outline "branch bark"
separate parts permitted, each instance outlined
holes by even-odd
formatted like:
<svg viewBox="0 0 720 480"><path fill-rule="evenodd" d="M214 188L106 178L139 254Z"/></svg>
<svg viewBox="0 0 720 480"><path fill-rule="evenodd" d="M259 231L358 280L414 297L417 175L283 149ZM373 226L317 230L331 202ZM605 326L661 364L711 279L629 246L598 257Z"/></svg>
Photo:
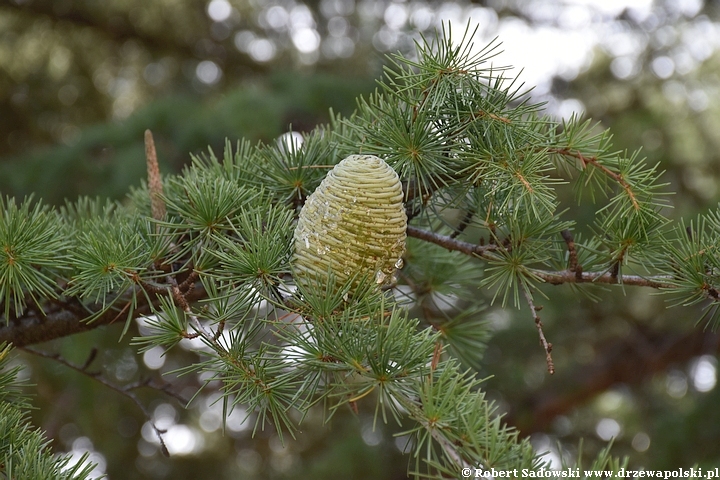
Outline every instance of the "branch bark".
<svg viewBox="0 0 720 480"><path fill-rule="evenodd" d="M665 288L675 288L670 282L672 276L662 275L646 277L634 275L613 276L611 272L578 272L576 267L575 271L570 269L555 271L532 269L533 275L552 285L559 285L569 283L585 283L618 284L649 287L658 289ZM438 245L451 251L458 251L467 255L474 256L487 259L490 254L502 247L493 244L479 245L455 239L451 237L424 230L408 225L407 236L417 238Z"/></svg>
<svg viewBox="0 0 720 480"><path fill-rule="evenodd" d="M79 313L77 307L69 305L65 306L61 304L60 308L45 315L34 311L30 314L11 321L7 324L0 323L0 345L4 342L12 343L16 347L24 347L87 331L110 324L118 320L118 313L114 310L109 310L91 322L84 321L91 315L84 316ZM150 306L143 296L138 296L138 305L133 314L133 318L150 313ZM195 301L205 297L206 293L201 287L197 286L185 296L190 301Z"/></svg>
<svg viewBox="0 0 720 480"><path fill-rule="evenodd" d="M700 355L720 352L720 334L704 330L696 329L686 333L666 333L646 332L638 330L628 338L619 339L605 346L598 354L594 363L571 370L562 370L559 378L554 378L552 384L538 391L529 392L524 398L510 403L518 406L507 415L508 423L517 427L525 434L541 431L547 431L554 419L586 403L599 394L618 384L639 385L651 378L655 373L664 371L674 364L682 364Z"/></svg>
<svg viewBox="0 0 720 480"><path fill-rule="evenodd" d="M109 311L91 323L87 323L74 310L62 309L45 316L37 313L11 321L8 325L0 325L0 344L4 342L12 343L16 347L23 347L91 330L110 323L118 314L114 311ZM137 314L147 313L147 305L137 309Z"/></svg>

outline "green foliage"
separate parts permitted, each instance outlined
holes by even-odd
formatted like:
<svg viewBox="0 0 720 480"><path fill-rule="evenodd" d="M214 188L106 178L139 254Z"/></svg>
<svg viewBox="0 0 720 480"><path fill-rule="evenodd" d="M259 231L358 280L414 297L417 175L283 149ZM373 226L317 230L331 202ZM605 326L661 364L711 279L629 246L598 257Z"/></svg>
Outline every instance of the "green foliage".
<svg viewBox="0 0 720 480"><path fill-rule="evenodd" d="M31 298L34 304L40 306L43 298L57 298L55 280L66 267L68 243L62 234L62 228L57 214L39 203L33 203L31 198L26 199L19 207L14 198L0 199L0 298L4 306L4 315L7 323L10 319L10 309L16 315L22 314L27 304L27 297Z"/></svg>
<svg viewBox="0 0 720 480"><path fill-rule="evenodd" d="M33 428L29 420L28 411L30 407L28 400L21 390L25 385L17 379L20 366L9 367L11 356L11 348L5 344L0 344L0 477L11 479L17 478L37 480L82 480L88 478L95 465L87 462L87 456L83 457L73 465L69 464L72 459L70 455L54 456L42 431Z"/></svg>
<svg viewBox="0 0 720 480"><path fill-rule="evenodd" d="M193 245L206 243L211 236L232 229L228 220L235 217L247 207L262 202L260 192L243 186L229 180L209 174L192 167L183 177L175 177L169 181L165 200L170 218L177 220L177 227L171 223L167 226L176 228L191 237Z"/></svg>
<svg viewBox="0 0 720 480"><path fill-rule="evenodd" d="M483 308L479 306L474 308L467 308L452 318L443 322L440 328L443 340L447 343L451 355L459 359L465 365L479 371L484 357L485 351L490 335L490 328L482 315Z"/></svg>
<svg viewBox="0 0 720 480"><path fill-rule="evenodd" d="M603 472L603 476L609 479L624 478L624 475L620 475L620 469L627 469L628 459L621 459L614 457L610 454L612 442L608 446L602 449L586 470L581 457L576 463L576 467L582 474L581 478L585 479L592 478L592 474L589 476L585 475L585 472L590 471ZM562 463L562 468L571 468L563 458ZM581 441L577 451L582 452L583 443Z"/></svg>
<svg viewBox="0 0 720 480"><path fill-rule="evenodd" d="M278 202L296 205L301 205L304 201L316 188L332 166L340 160L337 156L332 144L323 137L328 135L321 130L316 130L311 134L302 136L303 140L302 148L298 146L294 138L279 140L277 145L269 145L259 148L257 162L247 158L243 164L243 172L248 178L253 179L260 185L270 187ZM326 165L316 165L319 159L325 159Z"/></svg>
<svg viewBox="0 0 720 480"><path fill-rule="evenodd" d="M234 237L218 236L218 248L209 252L220 261L221 275L239 284L253 287L268 296L272 290L282 283L281 277L290 273L289 264L291 254L293 214L289 209L272 207L263 209L244 209L237 218L237 224L232 225Z"/></svg>
<svg viewBox="0 0 720 480"><path fill-rule="evenodd" d="M470 372L462 372L454 361L450 361L434 376L423 378L417 388L420 401L403 404L418 424L411 432L416 436L415 459L415 475L422 476L421 461L438 470L437 478L449 475L456 476L467 460L461 460L449 445L462 445L463 454L470 459L469 464L504 470L538 469L545 466L537 457L527 439L519 440L517 431L503 425L499 416L493 415L495 407L484 399L484 395L478 388L480 381Z"/></svg>
<svg viewBox="0 0 720 480"><path fill-rule="evenodd" d="M717 299L720 295L717 286L720 282L720 256L718 250L720 243L720 209L705 216L701 215L687 226L683 220L676 226L674 242L665 244L669 254L665 260L667 269L674 273L668 281L675 287L669 291L677 299L677 303L687 306L705 302L705 312L700 321L704 319L716 325L720 316L718 301L708 304L704 301L709 297Z"/></svg>
<svg viewBox="0 0 720 480"><path fill-rule="evenodd" d="M158 300L159 304L154 317L149 317L145 319L147 329L152 333L139 337L133 339L133 344L140 346L139 352L145 352L158 345L169 349L176 345L182 340L189 337L188 328L188 320L184 311L180 310L174 306L171 299L166 297L160 297Z"/></svg>

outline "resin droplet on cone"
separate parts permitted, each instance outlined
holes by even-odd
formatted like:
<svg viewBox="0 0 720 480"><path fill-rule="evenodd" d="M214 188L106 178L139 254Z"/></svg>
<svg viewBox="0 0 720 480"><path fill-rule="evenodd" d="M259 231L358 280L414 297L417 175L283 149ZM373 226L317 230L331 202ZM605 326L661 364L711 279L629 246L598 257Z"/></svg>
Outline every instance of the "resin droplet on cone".
<svg viewBox="0 0 720 480"><path fill-rule="evenodd" d="M390 283L394 277L394 273L405 250L407 218L403 204L402 187L397 173L381 159L371 155L351 155L336 165L319 186L307 199L301 211L294 235L295 251L293 262L293 274L297 283L324 284L331 270L338 284L343 284L352 276L357 275L356 285L364 277L379 284Z"/></svg>

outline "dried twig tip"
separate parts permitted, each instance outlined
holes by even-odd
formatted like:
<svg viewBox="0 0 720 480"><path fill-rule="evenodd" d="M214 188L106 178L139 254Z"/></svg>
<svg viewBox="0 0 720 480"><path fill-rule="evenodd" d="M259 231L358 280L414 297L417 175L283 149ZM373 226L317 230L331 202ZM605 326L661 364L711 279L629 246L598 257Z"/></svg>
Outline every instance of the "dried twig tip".
<svg viewBox="0 0 720 480"><path fill-rule="evenodd" d="M550 375L555 373L554 363L551 355L552 349L552 344L548 342L544 334L542 321L537 313L543 307L535 305L532 295L527 287L523 286L522 289L533 316L533 318L537 328L540 342L544 349L546 356L547 370Z"/></svg>
<svg viewBox="0 0 720 480"><path fill-rule="evenodd" d="M149 129L145 131L145 148L148 177L148 184L151 200L152 215L154 219L161 220L165 215L166 211L165 204L162 198L163 190L162 183L155 146L152 133Z"/></svg>

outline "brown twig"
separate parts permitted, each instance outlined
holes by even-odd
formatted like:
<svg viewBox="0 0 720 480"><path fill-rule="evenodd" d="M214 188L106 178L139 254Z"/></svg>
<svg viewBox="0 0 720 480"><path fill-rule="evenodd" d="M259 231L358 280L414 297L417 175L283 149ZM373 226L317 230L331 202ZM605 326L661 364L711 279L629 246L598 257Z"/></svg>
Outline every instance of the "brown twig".
<svg viewBox="0 0 720 480"><path fill-rule="evenodd" d="M459 251L468 255L472 255L482 257L491 251L497 250L498 246L493 244L485 245L479 245L455 239L450 237L427 231L412 226L408 226L407 231L408 236L427 241L438 245L453 251Z"/></svg>
<svg viewBox="0 0 720 480"><path fill-rule="evenodd" d="M139 284L146 292L158 295L161 295L167 293L167 286L165 285L156 283L141 279L139 279L138 282Z"/></svg>
<svg viewBox="0 0 720 480"><path fill-rule="evenodd" d="M568 250L569 259L568 270L576 273L576 277L581 278L582 276L582 266L578 264L578 258L576 245L574 241L573 235L569 229L564 229L566 230L561 231L561 235L566 243Z"/></svg>
<svg viewBox="0 0 720 480"><path fill-rule="evenodd" d="M646 277L635 275L623 275L613 276L611 272L583 272L578 276L576 273L569 270L555 271L549 271L533 270L533 275L551 285L559 285L569 283L622 284L622 285L641 286L659 289L665 289L676 288L671 282L672 277L668 275L661 275Z"/></svg>
<svg viewBox="0 0 720 480"><path fill-rule="evenodd" d="M98 351L97 347L92 349L86 360L80 368L81 370L85 371L95 359L97 355Z"/></svg>
<svg viewBox="0 0 720 480"><path fill-rule="evenodd" d="M487 112L482 110L478 110L477 113L478 117L488 117L494 120L496 120L506 124L511 124L512 122L509 118L503 117L490 112Z"/></svg>
<svg viewBox="0 0 720 480"><path fill-rule="evenodd" d="M534 190L532 186L528 181L520 172L516 172L515 175L521 182L528 192L533 193Z"/></svg>
<svg viewBox="0 0 720 480"><path fill-rule="evenodd" d="M599 162L597 157L594 156L590 157L584 155L580 152L566 148L551 148L547 152L572 157L580 161L584 167L591 165L595 167L614 180L625 190L633 205L633 207L636 211L640 210L640 205L633 191L632 186L625 180L621 174L614 172Z"/></svg>
<svg viewBox="0 0 720 480"><path fill-rule="evenodd" d="M183 311L192 322L197 333L193 334L186 333L185 338L193 338L202 337L208 342L220 351L225 351L217 341L219 336L210 331L205 328L199 318L193 313L186 296L182 291L174 277L170 275L166 278L170 286L169 290L175 304Z"/></svg>
<svg viewBox="0 0 720 480"><path fill-rule="evenodd" d="M135 301L131 298L126 301L124 306L115 316L108 324L112 324L119 319L130 310L130 307L133 306L133 301Z"/></svg>
<svg viewBox="0 0 720 480"><path fill-rule="evenodd" d="M436 423L434 423L427 419L418 405L409 398L400 396L398 399L402 405L410 411L412 416L421 426L427 430L432 438L441 448L446 455L455 465L465 469L472 469L475 467L464 459L460 452L460 445L456 442L451 441L443 435L441 431L442 427ZM484 479L486 477L475 477Z"/></svg>
<svg viewBox="0 0 720 480"><path fill-rule="evenodd" d="M570 269L557 271L538 270L532 269L533 276L540 279L544 282L553 285L559 285L569 283L583 283L618 284L649 287L658 289L675 288L671 281L672 277L668 275L661 275L646 277L635 275L623 275L614 277L608 272L583 272L571 271ZM502 247L494 244L480 245L462 241L446 236L409 226L407 232L408 236L420 239L443 247L451 251L458 251L467 255L487 258L491 252L496 251Z"/></svg>
<svg viewBox="0 0 720 480"><path fill-rule="evenodd" d="M546 354L546 360L548 373L552 375L555 371L554 363L551 354L553 346L547 340L543 331L543 325L537 312L542 308L537 306L536 306L528 287L524 284L522 284L523 292L531 311L536 326L538 331L540 342L544 349Z"/></svg>
<svg viewBox="0 0 720 480"><path fill-rule="evenodd" d="M306 165L302 166L298 166L288 167L287 170L294 171L292 170L317 169L332 169L336 166L334 165Z"/></svg>
<svg viewBox="0 0 720 480"><path fill-rule="evenodd" d="M476 212L474 208L467 210L462 220L454 230L449 237L454 239L460 235L469 225L472 219Z"/></svg>
<svg viewBox="0 0 720 480"><path fill-rule="evenodd" d="M516 427L526 435L547 430L556 418L586 404L599 394L619 385L633 389L652 378L657 373L666 371L671 366L681 365L703 354L717 354L720 350L720 334L706 329L692 329L686 332L671 330L659 332L642 326L628 334L605 343L597 350L592 363L561 370L558 380L528 392L515 402L509 413L508 422Z"/></svg>
<svg viewBox="0 0 720 480"><path fill-rule="evenodd" d="M120 386L108 381L97 372L88 372L87 368L94 357L92 350L88 360L84 365L79 366L67 360L58 354L52 354L31 348L23 347L20 349L34 355L50 359L76 371L92 379L130 399L143 413L152 426L159 441L162 454L169 457L169 452L162 436L167 431L158 428L155 424L150 413L147 409L133 393L129 391L131 388Z"/></svg>
<svg viewBox="0 0 720 480"><path fill-rule="evenodd" d="M435 427L430 426L426 424L422 425L429 430L431 437L437 442L448 457L458 466L464 469L472 468L469 462L463 459L459 452L457 447L450 441Z"/></svg>
<svg viewBox="0 0 720 480"><path fill-rule="evenodd" d="M186 406L190 403L190 399L186 398L172 389L172 384L164 382L158 384L157 381L151 378L147 378L147 379L139 381L135 383L126 385L124 388L129 391L141 388L148 388L160 391L169 396L174 398L183 405Z"/></svg>
<svg viewBox="0 0 720 480"><path fill-rule="evenodd" d="M184 281L178 285L179 290L184 294L191 290L191 289L195 284L198 278L199 278L199 274L196 270L192 270Z"/></svg>
<svg viewBox="0 0 720 480"><path fill-rule="evenodd" d="M431 374L436 370L440 360L443 349L442 347L442 343L439 339L435 344L435 345L430 366Z"/></svg>

